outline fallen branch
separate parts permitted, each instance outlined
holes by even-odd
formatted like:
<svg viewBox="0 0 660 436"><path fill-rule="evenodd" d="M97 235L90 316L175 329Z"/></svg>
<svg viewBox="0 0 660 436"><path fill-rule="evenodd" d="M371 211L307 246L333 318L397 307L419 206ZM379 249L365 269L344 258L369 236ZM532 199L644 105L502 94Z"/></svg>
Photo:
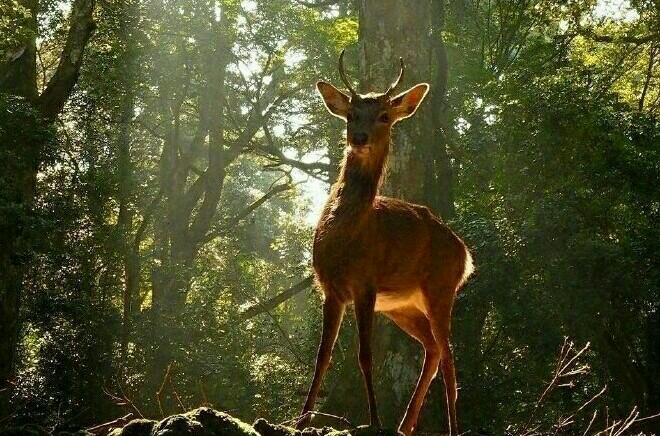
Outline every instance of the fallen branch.
<svg viewBox="0 0 660 436"><path fill-rule="evenodd" d="M126 425L133 417L133 413L129 413L124 416L116 419L112 421L97 425L93 427L88 428L84 431L91 433L96 434L103 434L105 430L110 428L117 427L122 427Z"/></svg>
<svg viewBox="0 0 660 436"><path fill-rule="evenodd" d="M629 415L624 420L614 420L611 425L608 426L604 429L596 433L595 436L623 436L633 425L641 422L660 418L660 413L655 414L644 418L639 418L640 413L637 409L637 407L633 407Z"/></svg>
<svg viewBox="0 0 660 436"><path fill-rule="evenodd" d="M354 427L352 423L345 417L316 411L309 411L292 419L283 422L279 425L295 425L307 418L311 418L315 415L331 418L336 420L346 425L350 428Z"/></svg>

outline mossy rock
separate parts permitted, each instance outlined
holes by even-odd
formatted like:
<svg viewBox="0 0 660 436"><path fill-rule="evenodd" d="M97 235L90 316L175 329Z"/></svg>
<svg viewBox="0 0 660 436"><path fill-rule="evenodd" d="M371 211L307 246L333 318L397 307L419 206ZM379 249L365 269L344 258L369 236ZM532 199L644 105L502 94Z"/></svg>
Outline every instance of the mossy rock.
<svg viewBox="0 0 660 436"><path fill-rule="evenodd" d="M202 436L399 436L396 431L366 426L361 426L354 429L340 431L331 427L315 428L310 427L301 431L291 427L277 424L272 424L263 419L257 419L252 426L230 415L206 407L202 407L185 413L169 416L159 422L141 419L131 421L123 428L113 430L108 436L177 436L181 435Z"/></svg>
<svg viewBox="0 0 660 436"><path fill-rule="evenodd" d="M326 436L331 433L333 432L337 432L337 430L329 426L325 426L321 428L310 427L306 428L301 432L301 436Z"/></svg>
<svg viewBox="0 0 660 436"><path fill-rule="evenodd" d="M133 420L122 428L113 430L108 436L177 436L181 435L202 436L261 436L250 425L225 413L208 408L202 407L183 414L172 415L158 422L144 419Z"/></svg>
<svg viewBox="0 0 660 436"><path fill-rule="evenodd" d="M153 429L156 425L157 421L150 420L144 419L136 419L131 421L122 428L117 428L110 432L108 436L150 436Z"/></svg>
<svg viewBox="0 0 660 436"><path fill-rule="evenodd" d="M206 407L202 407L189 412L184 415L200 423L215 436L260 436L253 427L246 423L225 413L214 410ZM161 436L159 433L154 436Z"/></svg>
<svg viewBox="0 0 660 436"><path fill-rule="evenodd" d="M253 424L253 428L262 436L302 436L302 432L294 428L282 425L269 423L269 422L262 418L258 418Z"/></svg>
<svg viewBox="0 0 660 436"><path fill-rule="evenodd" d="M320 428L308 427L303 430L298 430L294 428L278 424L272 424L262 418L258 418L253 424L254 429L262 436L325 436L333 432L337 432L337 430L331 427L327 426Z"/></svg>

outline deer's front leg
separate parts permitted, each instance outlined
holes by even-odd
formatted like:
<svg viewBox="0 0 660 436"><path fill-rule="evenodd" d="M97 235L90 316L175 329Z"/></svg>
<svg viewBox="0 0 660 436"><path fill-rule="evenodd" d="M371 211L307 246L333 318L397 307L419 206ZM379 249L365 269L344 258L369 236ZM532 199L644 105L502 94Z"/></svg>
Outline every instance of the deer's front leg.
<svg viewBox="0 0 660 436"><path fill-rule="evenodd" d="M297 427L301 429L308 425L311 418L310 416L304 416L308 412L313 410L324 376L329 366L333 349L343 317L345 309L345 305L337 299L327 294L323 306L323 325L321 341L318 350L314 376L301 415L304 417L297 423Z"/></svg>
<svg viewBox="0 0 660 436"><path fill-rule="evenodd" d="M355 311L359 337L359 363L364 379L368 400L371 425L380 427L380 421L378 415L372 379L372 352L371 341L376 295L375 290L369 289L365 293L355 300Z"/></svg>

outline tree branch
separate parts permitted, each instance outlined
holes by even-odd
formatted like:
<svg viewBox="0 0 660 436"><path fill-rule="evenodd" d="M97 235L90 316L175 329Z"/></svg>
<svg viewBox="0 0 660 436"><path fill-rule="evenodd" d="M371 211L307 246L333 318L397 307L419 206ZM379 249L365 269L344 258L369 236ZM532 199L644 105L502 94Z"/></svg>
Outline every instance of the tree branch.
<svg viewBox="0 0 660 436"><path fill-rule="evenodd" d="M84 51L90 37L95 28L95 24L93 20L93 12L96 0L75 0L71 9L70 26L65 45L57 68L43 93L39 96L37 104L45 118L55 118L62 110L77 80L82 62Z"/></svg>
<svg viewBox="0 0 660 436"><path fill-rule="evenodd" d="M291 189L291 183L283 183L273 187L264 195L252 203L242 211L236 215L233 219L219 229L217 229L209 233L203 238L202 243L206 243L226 233L230 229L234 228L236 226L244 219L271 198L275 196L279 193Z"/></svg>
<svg viewBox="0 0 660 436"><path fill-rule="evenodd" d="M338 0L321 0L314 2L315 1L298 0L294 0L296 4L303 6L311 8L324 8L338 4Z"/></svg>
<svg viewBox="0 0 660 436"><path fill-rule="evenodd" d="M327 183L330 181L319 176L318 172L329 174L331 169L331 165L320 161L308 163L286 157L279 147L276 145L274 140L267 125L265 123L262 127L267 144L260 147L255 147L259 150L269 155L268 158L275 161L271 166L287 165L301 170L309 175Z"/></svg>
<svg viewBox="0 0 660 436"><path fill-rule="evenodd" d="M645 79L641 95L638 102L638 106L639 112L643 110L647 93L649 88L649 85L653 75L653 69L655 60L656 48L651 46L649 50L649 58L647 70Z"/></svg>
<svg viewBox="0 0 660 436"><path fill-rule="evenodd" d="M638 36L636 35L617 35L597 34L593 29L589 28L578 27L577 32L580 35L594 41L604 43L624 43L643 44L660 40L660 33L656 32Z"/></svg>
<svg viewBox="0 0 660 436"><path fill-rule="evenodd" d="M141 242L143 238L144 233L154 213L162 198L162 188L153 199L148 206L143 217L143 219L138 228L135 234L133 244L133 249L135 252L139 251L139 247Z"/></svg>
<svg viewBox="0 0 660 436"><path fill-rule="evenodd" d="M250 307L241 314L241 320L244 321L266 312L268 312L294 296L298 294L311 286L313 282L313 275L309 275L301 281L290 288L280 293L266 301L258 303Z"/></svg>

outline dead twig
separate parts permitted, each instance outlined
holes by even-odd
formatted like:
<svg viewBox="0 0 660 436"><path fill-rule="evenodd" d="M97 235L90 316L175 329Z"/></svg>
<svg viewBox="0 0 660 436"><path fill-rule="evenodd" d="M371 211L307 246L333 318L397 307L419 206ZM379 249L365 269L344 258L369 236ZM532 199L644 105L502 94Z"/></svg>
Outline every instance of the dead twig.
<svg viewBox="0 0 660 436"><path fill-rule="evenodd" d="M172 362L170 362L167 367L163 380L159 389L156 394L156 398L161 416L161 418L164 418L165 416L162 405L161 398L162 395L165 389L166 384L170 376L170 374L172 366Z"/></svg>
<svg viewBox="0 0 660 436"><path fill-rule="evenodd" d="M104 434L105 430L112 428L121 427L125 426L133 417L133 413L129 413L124 416L116 419L112 421L97 425L86 429L85 431L90 433L97 434Z"/></svg>
<svg viewBox="0 0 660 436"><path fill-rule="evenodd" d="M183 403L181 399L176 390L172 381L172 369L175 363L176 362L171 362L168 366L166 370L165 375L162 382L160 387L156 394L156 397L160 412L162 417L164 417L164 411L162 405L161 399L165 391L167 384L172 391L173 396L180 408L182 412L186 412L188 409Z"/></svg>
<svg viewBox="0 0 660 436"><path fill-rule="evenodd" d="M525 436L539 433L539 425L532 425L538 411L543 403L556 388L563 387L568 387L572 388L575 384L573 378L576 376L588 373L589 369L588 365L579 363L578 359L587 351L590 346L589 342L579 350L575 348L574 343L565 337L551 378L536 402L531 412L527 421L518 433ZM555 434L574 423L575 416L604 393L605 387L602 390L587 401L573 413L567 417L561 417L558 422L553 426Z"/></svg>
<svg viewBox="0 0 660 436"><path fill-rule="evenodd" d="M312 418L316 415L331 418L336 420L346 425L350 428L354 427L350 421L346 417L315 411L309 411L295 418L283 422L279 425L294 425L307 418Z"/></svg>
<svg viewBox="0 0 660 436"><path fill-rule="evenodd" d="M594 402L598 398L607 390L607 386L605 386L596 394L584 403L574 412L566 418L560 418L560 422L555 425L555 434L562 430L566 427L574 423L574 418L583 410L590 404Z"/></svg>
<svg viewBox="0 0 660 436"><path fill-rule="evenodd" d="M134 403L126 394L122 386L120 381L118 379L118 383L117 383L121 393L121 397L112 393L105 387L102 388L103 392L113 400L117 406L129 406L140 418L144 419L145 417L139 409Z"/></svg>
<svg viewBox="0 0 660 436"><path fill-rule="evenodd" d="M594 412L590 421L587 427L583 433L582 432L582 436L587 436L587 435L597 416L597 410L594 410Z"/></svg>
<svg viewBox="0 0 660 436"><path fill-rule="evenodd" d="M660 418L660 413L641 418L639 418L640 413L635 405L627 417L621 420L615 420L609 425L609 416L607 417L606 422L607 427L599 432L595 433L595 436L621 436L628 433L628 430L635 424L646 421Z"/></svg>

